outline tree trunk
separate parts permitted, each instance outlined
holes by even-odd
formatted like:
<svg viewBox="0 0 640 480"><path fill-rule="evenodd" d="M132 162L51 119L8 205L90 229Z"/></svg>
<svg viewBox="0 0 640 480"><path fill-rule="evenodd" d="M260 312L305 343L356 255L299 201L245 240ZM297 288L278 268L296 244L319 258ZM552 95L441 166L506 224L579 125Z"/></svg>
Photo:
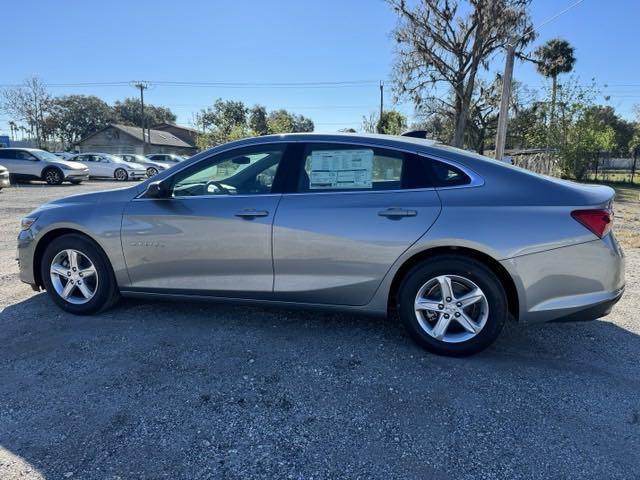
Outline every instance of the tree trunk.
<svg viewBox="0 0 640 480"><path fill-rule="evenodd" d="M553 76L552 79L552 98L550 114L550 125L553 125L555 122L555 111L556 107L557 89L557 76Z"/></svg>

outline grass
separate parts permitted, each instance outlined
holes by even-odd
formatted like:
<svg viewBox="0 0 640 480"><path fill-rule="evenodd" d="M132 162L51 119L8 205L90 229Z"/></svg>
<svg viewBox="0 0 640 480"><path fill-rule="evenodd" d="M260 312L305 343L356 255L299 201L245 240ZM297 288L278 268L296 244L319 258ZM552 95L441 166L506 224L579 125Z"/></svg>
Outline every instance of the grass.
<svg viewBox="0 0 640 480"><path fill-rule="evenodd" d="M617 238L624 248L640 248L640 184L634 184L618 182L604 181L594 181L593 183L605 184L613 188L616 192L616 196L614 209L615 213L614 230Z"/></svg>
<svg viewBox="0 0 640 480"><path fill-rule="evenodd" d="M592 172L587 174L587 180L592 181L599 183L606 183L610 182L617 183L622 183L631 184L631 172L624 172L606 171L604 172L599 172L597 176ZM640 170L634 176L633 181L633 185L640 186Z"/></svg>

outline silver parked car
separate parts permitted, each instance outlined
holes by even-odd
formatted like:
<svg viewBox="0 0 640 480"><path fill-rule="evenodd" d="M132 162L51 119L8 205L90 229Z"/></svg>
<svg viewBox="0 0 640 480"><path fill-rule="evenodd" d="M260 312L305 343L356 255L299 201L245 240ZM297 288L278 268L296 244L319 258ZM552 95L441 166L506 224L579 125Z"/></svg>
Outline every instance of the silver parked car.
<svg viewBox="0 0 640 480"><path fill-rule="evenodd" d="M146 177L146 171L145 167L136 163L127 162L115 155L103 153L85 152L73 156L71 160L75 162L80 162L88 167L89 176L95 178L105 178L114 179L119 181L136 180L142 179Z"/></svg>
<svg viewBox="0 0 640 480"><path fill-rule="evenodd" d="M160 162L151 160L144 156L139 154L119 154L118 157L125 161L130 163L134 163L140 165L146 169L147 177L151 177L156 175L160 172L169 168L174 164L164 163Z"/></svg>
<svg viewBox="0 0 640 480"><path fill-rule="evenodd" d="M112 305L120 295L130 297L213 300L328 309L383 315L395 308L414 340L432 352L463 356L483 349L496 339L508 317L523 323L557 320L590 320L607 314L624 292L624 256L611 230L613 190L604 186L589 186L545 177L490 159L425 140L392 136L291 134L245 139L202 152L174 168L131 188L78 195L46 204L23 219L18 245L21 280L37 289L45 288L55 303L67 311L78 314L96 313Z"/></svg>
<svg viewBox="0 0 640 480"><path fill-rule="evenodd" d="M57 185L61 184L65 181L75 184L79 184L84 180L88 179L88 171L85 166L76 162L64 160L53 154L44 150L28 148L2 148L0 151L0 162L9 172L11 178L17 181L22 180L43 180L52 185Z"/></svg>

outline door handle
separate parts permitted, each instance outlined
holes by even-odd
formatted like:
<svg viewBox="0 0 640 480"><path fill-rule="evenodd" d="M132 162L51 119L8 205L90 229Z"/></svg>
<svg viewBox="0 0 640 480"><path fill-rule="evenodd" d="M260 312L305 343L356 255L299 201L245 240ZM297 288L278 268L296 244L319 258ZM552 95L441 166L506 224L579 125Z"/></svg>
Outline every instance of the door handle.
<svg viewBox="0 0 640 480"><path fill-rule="evenodd" d="M235 213L234 215L238 217L245 218L249 219L257 217L265 217L269 215L269 212L265 210L248 209L244 209Z"/></svg>
<svg viewBox="0 0 640 480"><path fill-rule="evenodd" d="M408 209L396 208L389 208L378 212L378 215L392 219L400 219L406 217L414 217L417 215L417 211Z"/></svg>

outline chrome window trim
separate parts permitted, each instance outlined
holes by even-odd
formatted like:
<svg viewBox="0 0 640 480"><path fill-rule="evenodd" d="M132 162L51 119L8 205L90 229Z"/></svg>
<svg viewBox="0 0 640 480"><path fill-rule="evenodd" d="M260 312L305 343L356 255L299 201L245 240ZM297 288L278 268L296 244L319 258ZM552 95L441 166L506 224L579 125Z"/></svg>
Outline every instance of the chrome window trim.
<svg viewBox="0 0 640 480"><path fill-rule="evenodd" d="M468 176L471 180L468 184L442 187L425 187L409 189L379 190L345 191L299 192L294 192L279 194L266 194L244 195L244 196L285 195L315 195L350 194L393 193L459 189L480 187L485 184L484 179L470 168L455 161L448 159L419 150L394 146L380 145L374 142L337 140L315 139L297 139L287 140L275 139L268 141L233 145L190 163L165 178L169 178L198 163L209 160L213 157L233 150L250 147L275 144L310 143L347 145L378 148L396 151L409 154L415 154L426 159L438 161L459 169ZM188 196L172 197L168 199L197 198L234 197L238 195L218 195L206 196ZM142 197L144 190L132 200L159 200L155 199Z"/></svg>

